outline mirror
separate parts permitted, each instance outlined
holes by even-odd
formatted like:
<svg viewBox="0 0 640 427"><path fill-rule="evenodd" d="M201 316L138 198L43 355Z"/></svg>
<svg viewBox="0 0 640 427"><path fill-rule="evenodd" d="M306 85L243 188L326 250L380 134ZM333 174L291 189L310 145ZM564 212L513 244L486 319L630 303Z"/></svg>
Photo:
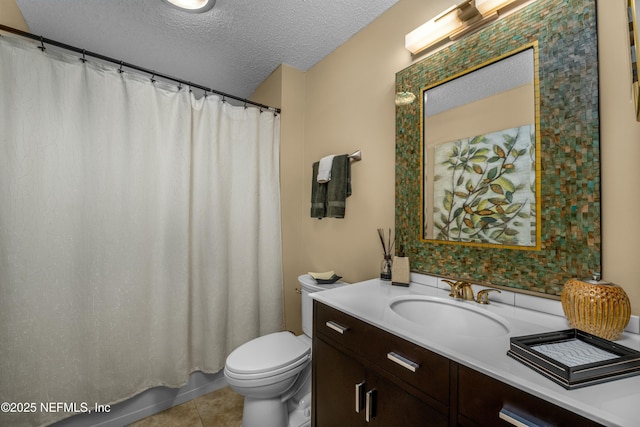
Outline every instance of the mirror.
<svg viewBox="0 0 640 427"><path fill-rule="evenodd" d="M559 299L564 282L573 277L588 277L594 272L601 272L599 120L596 0L569 2L559 0L538 0L396 73L396 92L409 91L421 102L396 106L396 247L402 246L410 258L413 271ZM505 81L492 67L499 67L524 56L525 82L517 81L493 92L491 97L508 98L508 107L491 107L471 92ZM482 83L468 83L461 90L450 87L489 70ZM438 97L447 102L457 99L455 107L437 111ZM504 95L521 86L528 88L524 97Z"/></svg>
<svg viewBox="0 0 640 427"><path fill-rule="evenodd" d="M537 134L537 70L535 58L537 43L466 72L452 79L429 86L422 91L423 141L423 228L422 235L424 239L461 244L506 247L525 249L539 249L539 202L537 196L540 171L537 160L539 138Z"/></svg>
<svg viewBox="0 0 640 427"><path fill-rule="evenodd" d="M640 55L640 32L637 13L640 8L640 0L628 0L629 33L632 73L632 82L635 101L635 111L637 120L640 121L640 84L638 74L638 58Z"/></svg>

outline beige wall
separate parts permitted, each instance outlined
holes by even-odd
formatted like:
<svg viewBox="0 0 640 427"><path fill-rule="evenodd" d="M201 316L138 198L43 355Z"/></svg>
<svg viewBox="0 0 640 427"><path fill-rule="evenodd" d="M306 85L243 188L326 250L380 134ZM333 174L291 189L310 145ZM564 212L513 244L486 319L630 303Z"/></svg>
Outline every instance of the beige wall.
<svg viewBox="0 0 640 427"><path fill-rule="evenodd" d="M376 232L377 227L394 227L394 155L395 127L394 86L395 73L424 58L420 56L412 57L404 48L404 35L448 7L451 2L447 0L400 0L396 5L305 74L304 124L286 122L287 107L283 105L283 131L289 124L304 130L303 148L296 147L295 153L283 151L282 156L295 166L295 176L302 179L302 192L297 186L293 195L283 186L283 208L301 212L300 219L283 221L284 233L300 234L299 252L283 254L291 276L310 271L334 270L352 282L375 277L378 273L381 251ZM634 120L627 45L625 0L598 1L598 26L599 32L602 172L603 270L605 278L623 286L631 298L633 314L640 314L640 251L634 247L640 240L640 229L634 226L640 203L635 186L640 180L640 124ZM348 199L346 219L311 219L309 215L311 164L326 154L351 152L357 149L363 150L363 160L352 165L353 195ZM287 313L299 310L298 299L287 299ZM287 328L295 329L295 320L287 318ZM289 279L285 286L289 288L298 286ZM283 182L289 172L283 163Z"/></svg>
<svg viewBox="0 0 640 427"><path fill-rule="evenodd" d="M395 73L412 63L411 54L403 48L405 34L445 9L451 2L447 0L425 2L421 0L401 0L400 2L307 72L307 110L305 126L305 156L302 160L307 167L307 182L311 179L311 164L326 154L351 152L357 149L362 150L363 161L352 163L352 179L353 195L348 199L345 219L311 219L308 214L310 183L306 186L302 204L306 207L303 222L303 271L335 270L351 283L378 276L382 252L376 228L394 228L395 196Z"/></svg>
<svg viewBox="0 0 640 427"><path fill-rule="evenodd" d="M630 296L633 314L640 315L640 227L636 227L637 215L640 210L640 199L636 190L636 184L640 183L640 168L637 163L640 158L640 123L634 119L633 97L630 86L631 77L627 30L626 0L598 1L598 25L600 82L602 210L603 256L603 275L609 280L622 286Z"/></svg>
<svg viewBox="0 0 640 427"><path fill-rule="evenodd" d="M272 73L251 97L254 101L282 108L281 121L281 150L280 165L282 224L283 270L284 278L285 328L301 334L300 294L296 291L299 287L297 277L305 271L299 269L302 262L302 226L304 214L303 206L300 202L303 196L306 173L302 160L304 156L305 102L305 73L286 65L282 65Z"/></svg>
<svg viewBox="0 0 640 427"><path fill-rule="evenodd" d="M16 0L0 0L0 24L19 29L24 31L28 31L28 28L17 5Z"/></svg>

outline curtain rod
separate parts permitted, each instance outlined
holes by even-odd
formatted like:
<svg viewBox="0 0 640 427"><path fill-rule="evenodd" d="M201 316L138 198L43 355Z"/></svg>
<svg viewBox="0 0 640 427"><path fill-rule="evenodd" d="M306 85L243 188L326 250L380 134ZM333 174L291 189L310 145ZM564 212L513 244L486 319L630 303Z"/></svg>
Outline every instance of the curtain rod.
<svg viewBox="0 0 640 427"><path fill-rule="evenodd" d="M39 49L46 50L45 44L54 46L78 53L83 57L79 59L84 62L86 56L95 58L118 65L121 69L124 67L151 75L152 82L155 77L172 81L184 85L201 90L219 95L225 98L229 98L248 104L264 109L270 110L277 114L281 112L281 108L272 107L212 89L207 87L183 80L139 66L122 61L100 54L82 49L60 42L17 29L0 24L0 30L34 40L40 41L41 45Z"/></svg>

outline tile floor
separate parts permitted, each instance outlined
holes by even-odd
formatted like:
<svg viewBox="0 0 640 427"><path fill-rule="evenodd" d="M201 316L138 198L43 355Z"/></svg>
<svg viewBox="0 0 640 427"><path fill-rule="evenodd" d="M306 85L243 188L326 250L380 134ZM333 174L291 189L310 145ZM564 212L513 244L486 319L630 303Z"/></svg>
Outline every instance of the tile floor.
<svg viewBox="0 0 640 427"><path fill-rule="evenodd" d="M241 427L242 423L243 397L226 387L176 406L132 424L128 427Z"/></svg>

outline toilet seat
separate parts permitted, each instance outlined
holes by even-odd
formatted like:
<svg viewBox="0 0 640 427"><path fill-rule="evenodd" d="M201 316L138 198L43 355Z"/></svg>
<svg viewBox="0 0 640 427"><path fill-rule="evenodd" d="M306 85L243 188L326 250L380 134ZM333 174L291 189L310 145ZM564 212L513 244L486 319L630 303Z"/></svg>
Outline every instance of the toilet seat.
<svg viewBox="0 0 640 427"><path fill-rule="evenodd" d="M311 358L311 347L290 332L277 332L254 339L240 346L229 355L226 361L225 373L234 379L241 380L256 380L271 377L303 367Z"/></svg>

